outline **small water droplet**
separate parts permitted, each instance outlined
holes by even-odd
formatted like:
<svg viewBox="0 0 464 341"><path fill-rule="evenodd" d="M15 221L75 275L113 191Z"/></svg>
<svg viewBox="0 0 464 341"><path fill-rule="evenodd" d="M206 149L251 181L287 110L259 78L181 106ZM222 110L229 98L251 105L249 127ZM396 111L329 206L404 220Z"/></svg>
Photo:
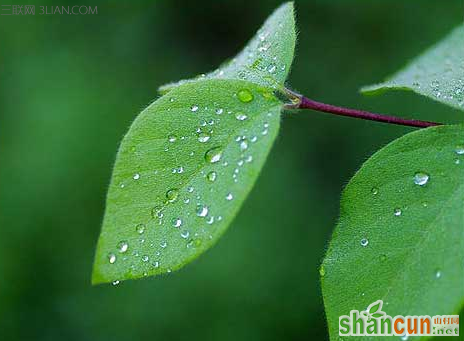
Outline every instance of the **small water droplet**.
<svg viewBox="0 0 464 341"><path fill-rule="evenodd" d="M188 187L187 188L187 192L192 193L194 191L194 187L190 186Z"/></svg>
<svg viewBox="0 0 464 341"><path fill-rule="evenodd" d="M181 237L185 239L189 237L190 234L189 231L185 230L181 232Z"/></svg>
<svg viewBox="0 0 464 341"><path fill-rule="evenodd" d="M194 112L198 111L199 107L196 105L192 105L191 107L191 111Z"/></svg>
<svg viewBox="0 0 464 341"><path fill-rule="evenodd" d="M160 243L160 247L162 248L166 248L167 247L167 243L168 242L164 241Z"/></svg>
<svg viewBox="0 0 464 341"><path fill-rule="evenodd" d="M460 164L461 161L460 160L456 158L454 161L454 162L456 165Z"/></svg>
<svg viewBox="0 0 464 341"><path fill-rule="evenodd" d="M197 207L196 212L197 216L202 217L203 217L207 216L208 212L208 207L204 205L199 204Z"/></svg>
<svg viewBox="0 0 464 341"><path fill-rule="evenodd" d="M435 274L435 278L436 278L438 279L442 277L442 273L441 270L437 269L439 270L436 270Z"/></svg>
<svg viewBox="0 0 464 341"><path fill-rule="evenodd" d="M209 134L205 133L200 133L198 136L198 141L202 143L204 143L208 141L209 139L210 141L211 136Z"/></svg>
<svg viewBox="0 0 464 341"><path fill-rule="evenodd" d="M170 102L174 102L175 100L172 96L169 100Z"/></svg>
<svg viewBox="0 0 464 341"><path fill-rule="evenodd" d="M248 117L247 115L241 112L236 112L235 117L237 120L242 121L246 120Z"/></svg>
<svg viewBox="0 0 464 341"><path fill-rule="evenodd" d="M378 188L377 187L373 187L371 190L371 192L373 195L377 195L378 193Z"/></svg>
<svg viewBox="0 0 464 341"><path fill-rule="evenodd" d="M108 259L110 264L114 264L116 261L116 255L112 253L111 253L108 255Z"/></svg>
<svg viewBox="0 0 464 341"><path fill-rule="evenodd" d="M464 153L464 146L460 145L458 146L456 146L455 151L455 153L459 155L463 155Z"/></svg>
<svg viewBox="0 0 464 341"><path fill-rule="evenodd" d="M224 111L224 109L220 108L219 107L216 111L217 116L218 115L221 115Z"/></svg>
<svg viewBox="0 0 464 341"><path fill-rule="evenodd" d="M177 136L173 135L169 135L168 137L168 141L172 143L176 141L177 140Z"/></svg>
<svg viewBox="0 0 464 341"><path fill-rule="evenodd" d="M179 228L182 224L182 220L179 218L173 218L172 220L172 224L175 228Z"/></svg>
<svg viewBox="0 0 464 341"><path fill-rule="evenodd" d="M364 238L360 241L361 246L366 247L369 243L368 239Z"/></svg>
<svg viewBox="0 0 464 341"><path fill-rule="evenodd" d="M423 186L423 185L427 184L427 183L429 179L429 175L425 173L421 172L416 172L414 176L414 183L417 185Z"/></svg>
<svg viewBox="0 0 464 341"><path fill-rule="evenodd" d="M233 200L233 196L232 193L228 193L226 196L226 200L230 201Z"/></svg>
<svg viewBox="0 0 464 341"><path fill-rule="evenodd" d="M120 253L124 253L128 250L128 246L129 246L127 242L126 241L122 241L118 243L117 247Z"/></svg>
<svg viewBox="0 0 464 341"><path fill-rule="evenodd" d="M133 179L136 180L140 179L140 174L137 173L133 175Z"/></svg>
<svg viewBox="0 0 464 341"><path fill-rule="evenodd" d="M179 194L177 189L171 189L166 192L166 198L170 203L175 202L178 198L178 196Z"/></svg>
<svg viewBox="0 0 464 341"><path fill-rule="evenodd" d="M319 273L321 277L324 277L326 273L325 268L323 265L319 268Z"/></svg>
<svg viewBox="0 0 464 341"><path fill-rule="evenodd" d="M403 211L399 208L395 208L393 212L394 214L394 216L401 216L402 212Z"/></svg>
<svg viewBox="0 0 464 341"><path fill-rule="evenodd" d="M116 280L111 283L113 284L111 285L116 286L121 282L119 280Z"/></svg>
<svg viewBox="0 0 464 341"><path fill-rule="evenodd" d="M242 140L240 143L240 148L243 152L244 151L248 149L248 144L247 140Z"/></svg>
<svg viewBox="0 0 464 341"><path fill-rule="evenodd" d="M144 262L145 262L149 261L149 257L147 255L143 255L145 256L142 256L141 260Z"/></svg>
<svg viewBox="0 0 464 341"><path fill-rule="evenodd" d="M152 217L155 218L162 218L164 214L162 213L163 207L161 206L154 206L151 212Z"/></svg>
<svg viewBox="0 0 464 341"><path fill-rule="evenodd" d="M145 228L146 228L145 224L141 223L139 224L137 224L136 227L136 232L140 234L143 234L145 232Z"/></svg>
<svg viewBox="0 0 464 341"><path fill-rule="evenodd" d="M153 267L158 268L159 266L159 261L156 261L152 263Z"/></svg>
<svg viewBox="0 0 464 341"><path fill-rule="evenodd" d="M206 223L210 225L213 224L215 219L214 216L210 216L206 221Z"/></svg>
<svg viewBox="0 0 464 341"><path fill-rule="evenodd" d="M212 171L208 173L206 177L208 181L213 182L217 179L217 173L214 171Z"/></svg>
<svg viewBox="0 0 464 341"><path fill-rule="evenodd" d="M216 147L209 149L205 154L205 160L210 163L215 163L219 161L221 159L222 155L222 151L221 147Z"/></svg>
<svg viewBox="0 0 464 341"><path fill-rule="evenodd" d="M271 63L268 67L268 72L272 74L275 73L277 68L276 65L272 64Z"/></svg>
<svg viewBox="0 0 464 341"><path fill-rule="evenodd" d="M240 101L244 103L247 103L252 101L254 97L252 93L247 89L242 89L237 92L237 96Z"/></svg>

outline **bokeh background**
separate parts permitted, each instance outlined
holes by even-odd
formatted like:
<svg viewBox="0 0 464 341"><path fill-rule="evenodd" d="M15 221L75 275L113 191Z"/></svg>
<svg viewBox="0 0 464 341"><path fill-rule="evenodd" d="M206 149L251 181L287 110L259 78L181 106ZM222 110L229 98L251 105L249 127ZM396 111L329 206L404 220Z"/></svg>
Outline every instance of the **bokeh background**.
<svg viewBox="0 0 464 341"><path fill-rule="evenodd" d="M36 16L0 16L0 339L5 340L192 340L280 340L327 339L327 332L317 271L337 219L341 190L365 159L387 143L413 129L304 111L285 115L280 136L255 187L235 222L216 246L189 266L168 276L94 287L90 285L91 267L103 213L105 197L118 144L136 114L156 97L158 85L211 70L240 49L281 1L157 1L150 3L46 1L36 1ZM427 120L463 122L460 112L411 93L396 92L377 97L363 97L357 92L360 86L381 80L439 39L463 20L463 0L315 1L296 1L299 38L295 61L289 80L292 87L312 98L326 102ZM38 15L39 6L98 5L98 15ZM35 4L27 0L20 5Z"/></svg>

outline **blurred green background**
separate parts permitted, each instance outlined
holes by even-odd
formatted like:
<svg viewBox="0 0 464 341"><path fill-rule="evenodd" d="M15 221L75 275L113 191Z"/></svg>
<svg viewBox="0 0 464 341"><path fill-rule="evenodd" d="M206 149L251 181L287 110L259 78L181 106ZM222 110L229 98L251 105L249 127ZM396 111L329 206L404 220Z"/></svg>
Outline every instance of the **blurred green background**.
<svg viewBox="0 0 464 341"><path fill-rule="evenodd" d="M136 114L156 97L158 85L208 71L237 52L281 1L156 1L151 4L108 1L78 3L98 7L98 15L38 15L40 6L79 5L71 1L36 1L36 16L0 16L0 340L137 340L145 337L154 340L295 340L328 338L317 270L338 217L340 191L361 164L378 148L413 129L304 111L285 115L280 135L260 177L239 216L216 247L179 272L167 276L94 287L90 285L92 261L102 219L105 197L118 144ZM463 0L317 1L296 1L299 38L295 62L289 80L292 87L312 98L326 102L427 120L462 122L462 113L411 93L391 93L378 97L363 97L357 93L360 86L382 80L441 37L462 21Z"/></svg>

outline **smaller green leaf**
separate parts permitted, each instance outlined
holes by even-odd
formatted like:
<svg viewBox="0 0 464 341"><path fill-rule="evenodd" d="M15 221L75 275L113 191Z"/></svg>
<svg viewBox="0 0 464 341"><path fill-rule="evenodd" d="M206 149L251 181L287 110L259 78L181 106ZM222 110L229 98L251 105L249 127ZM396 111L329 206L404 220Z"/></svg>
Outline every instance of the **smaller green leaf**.
<svg viewBox="0 0 464 341"><path fill-rule="evenodd" d="M384 313L374 313L370 315L374 318L379 318L385 315Z"/></svg>
<svg viewBox="0 0 464 341"><path fill-rule="evenodd" d="M382 305L382 304L379 300L377 303L371 306L369 306L369 313L372 315L381 309Z"/></svg>
<svg viewBox="0 0 464 341"><path fill-rule="evenodd" d="M266 87L270 87L276 89L281 87L286 79L291 66L294 54L296 35L295 30L294 7L292 1L282 5L273 12L256 34L248 43L242 51L229 61L220 66L219 68L209 73L192 79L188 79L164 85L159 88L160 93L164 94L175 87L190 82L212 78L244 80L252 82Z"/></svg>
<svg viewBox="0 0 464 341"><path fill-rule="evenodd" d="M196 258L214 244L230 224L255 182L279 129L281 102L267 89L245 81L211 79L177 87L153 103L138 116L121 143L108 192L104 220L96 252L92 282L98 283L137 278L174 271Z"/></svg>
<svg viewBox="0 0 464 341"><path fill-rule="evenodd" d="M365 94L378 94L388 90L410 90L438 101L458 109L464 110L464 25L460 25L441 41L426 51L420 56L415 59L406 67L392 76L384 82L378 84L362 87L361 92Z"/></svg>

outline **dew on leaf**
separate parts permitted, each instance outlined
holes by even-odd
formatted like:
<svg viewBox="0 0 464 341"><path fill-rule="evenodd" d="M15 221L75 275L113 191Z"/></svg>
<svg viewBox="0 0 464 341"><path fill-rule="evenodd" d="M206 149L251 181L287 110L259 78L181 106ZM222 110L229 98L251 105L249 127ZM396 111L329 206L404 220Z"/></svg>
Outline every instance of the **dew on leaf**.
<svg viewBox="0 0 464 341"><path fill-rule="evenodd" d="M168 137L168 141L172 143L176 141L177 140L177 136L175 135L169 135Z"/></svg>
<svg viewBox="0 0 464 341"><path fill-rule="evenodd" d="M179 218L173 218L172 220L172 224L175 228L179 228L182 224L182 220Z"/></svg>
<svg viewBox="0 0 464 341"><path fill-rule="evenodd" d="M198 141L202 143L204 143L208 141L211 137L209 134L205 133L200 133L198 136Z"/></svg>
<svg viewBox="0 0 464 341"><path fill-rule="evenodd" d="M199 204L198 206L197 204L196 212L197 216L202 217L203 217L207 216L208 212L208 207L204 205Z"/></svg>
<svg viewBox="0 0 464 341"><path fill-rule="evenodd" d="M440 278L442 277L442 271L438 269L438 270L435 271L435 278L439 279Z"/></svg>
<svg viewBox="0 0 464 341"><path fill-rule="evenodd" d="M166 192L166 198L170 203L175 202L178 198L178 196L179 194L177 189L171 189Z"/></svg>
<svg viewBox="0 0 464 341"><path fill-rule="evenodd" d="M393 212L395 217L396 215L397 217L401 216L402 212L403 211L399 208L395 208Z"/></svg>
<svg viewBox="0 0 464 341"><path fill-rule="evenodd" d="M126 241L122 241L118 243L117 247L120 253L125 253L128 249L128 243Z"/></svg>
<svg viewBox="0 0 464 341"><path fill-rule="evenodd" d="M369 243L368 239L364 238L360 241L361 246L366 247Z"/></svg>
<svg viewBox="0 0 464 341"><path fill-rule="evenodd" d="M237 112L235 115L235 118L240 121L243 121L247 119L248 117L247 115L241 112Z"/></svg>
<svg viewBox="0 0 464 341"><path fill-rule="evenodd" d="M228 193L226 196L226 200L230 201L233 200L233 196L232 193Z"/></svg>
<svg viewBox="0 0 464 341"><path fill-rule="evenodd" d="M114 264L116 261L116 255L112 253L111 253L108 255L108 259L110 264Z"/></svg>
<svg viewBox="0 0 464 341"><path fill-rule="evenodd" d="M145 228L146 228L145 224L141 223L139 224L137 224L136 227L136 232L140 234L143 234L145 232Z"/></svg>
<svg viewBox="0 0 464 341"><path fill-rule="evenodd" d="M149 261L149 257L147 255L143 255L145 256L142 256L141 260L144 262L148 262Z"/></svg>
<svg viewBox="0 0 464 341"><path fill-rule="evenodd" d="M217 179L217 172L213 171L210 171L207 175L206 177L208 181L213 182Z"/></svg>
<svg viewBox="0 0 464 341"><path fill-rule="evenodd" d="M113 284L111 285L116 286L121 282L119 280L116 280L111 283Z"/></svg>
<svg viewBox="0 0 464 341"><path fill-rule="evenodd" d="M133 175L133 179L136 180L140 179L140 175L141 174L137 173Z"/></svg>
<svg viewBox="0 0 464 341"><path fill-rule="evenodd" d="M218 108L216 111L216 113L217 115L221 115L224 111L222 108Z"/></svg>
<svg viewBox="0 0 464 341"><path fill-rule="evenodd" d="M185 239L189 237L190 234L189 231L185 230L181 232L181 237Z"/></svg>
<svg viewBox="0 0 464 341"><path fill-rule="evenodd" d="M160 247L162 248L166 248L167 247L167 243L168 242L164 241L160 243Z"/></svg>
<svg viewBox="0 0 464 341"><path fill-rule="evenodd" d="M210 163L215 163L219 161L221 159L222 155L222 151L221 147L216 147L209 149L205 154L205 160Z"/></svg>
<svg viewBox="0 0 464 341"><path fill-rule="evenodd" d="M371 192L373 195L377 195L378 193L378 188L377 187L373 187L371 190Z"/></svg>
<svg viewBox="0 0 464 341"><path fill-rule="evenodd" d="M424 185L428 182L429 178L429 175L423 172L416 172L414 176L414 183L417 185L423 186Z"/></svg>
<svg viewBox="0 0 464 341"><path fill-rule="evenodd" d="M196 105L192 105L190 109L193 113L194 112L198 111L199 107Z"/></svg>
<svg viewBox="0 0 464 341"><path fill-rule="evenodd" d="M244 103L247 103L252 101L254 97L252 93L247 89L242 89L237 92L237 96L240 101Z"/></svg>
<svg viewBox="0 0 464 341"><path fill-rule="evenodd" d="M455 153L459 155L463 155L464 153L464 146L460 145L458 146L456 146L455 151Z"/></svg>

